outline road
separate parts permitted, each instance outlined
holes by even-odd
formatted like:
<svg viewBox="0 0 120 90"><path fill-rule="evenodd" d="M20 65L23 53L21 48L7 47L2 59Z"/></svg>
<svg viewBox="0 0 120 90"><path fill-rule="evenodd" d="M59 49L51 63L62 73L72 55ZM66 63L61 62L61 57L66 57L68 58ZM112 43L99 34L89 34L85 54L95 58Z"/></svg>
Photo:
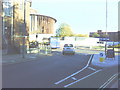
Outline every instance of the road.
<svg viewBox="0 0 120 90"><path fill-rule="evenodd" d="M87 64L90 59L90 55L79 54L73 55L63 55L59 52L54 52L53 56L47 56L44 58L37 58L37 60L33 61L26 62L17 64L8 65L4 65L2 69L3 69L2 75L3 79L2 81L3 87L4 88L62 88L66 85L73 82L77 80L86 76L92 73L94 73L94 71L89 69L88 71L88 69L82 72L81 72L74 77L73 76L71 81L71 79L67 79L67 80L59 84L54 84L64 78L69 76L74 73L84 68ZM68 86L68 88L98 88L102 85L112 76L116 73L117 73L117 67L107 68L99 68L91 66L89 66L97 70L101 70L101 71L94 74L87 78L83 79L80 81L72 85Z"/></svg>
<svg viewBox="0 0 120 90"><path fill-rule="evenodd" d="M72 73L73 73L85 66L89 58L89 55L79 55L77 54L73 56L69 55L64 56L60 53L57 54L57 53L52 56L47 56L44 58L38 58L38 60L22 63L11 65L6 65L2 67L3 71L2 75L3 77L3 81L2 83L4 88L35 88L54 87L54 82L55 82L60 79L65 77Z"/></svg>

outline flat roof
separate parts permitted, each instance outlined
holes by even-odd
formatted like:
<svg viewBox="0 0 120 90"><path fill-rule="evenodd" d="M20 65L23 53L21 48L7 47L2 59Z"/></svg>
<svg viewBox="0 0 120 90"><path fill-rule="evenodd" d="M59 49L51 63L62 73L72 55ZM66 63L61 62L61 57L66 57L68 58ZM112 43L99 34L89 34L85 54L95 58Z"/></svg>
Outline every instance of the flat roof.
<svg viewBox="0 0 120 90"><path fill-rule="evenodd" d="M39 14L29 14L31 15L42 16L51 18L55 20L56 23L58 21L54 18L50 16L43 15Z"/></svg>

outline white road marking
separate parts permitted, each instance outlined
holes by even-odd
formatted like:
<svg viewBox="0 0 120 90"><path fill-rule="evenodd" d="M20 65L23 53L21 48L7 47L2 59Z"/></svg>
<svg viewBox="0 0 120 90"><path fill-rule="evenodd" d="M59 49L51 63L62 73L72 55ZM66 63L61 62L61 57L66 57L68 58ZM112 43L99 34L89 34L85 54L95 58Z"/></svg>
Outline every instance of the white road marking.
<svg viewBox="0 0 120 90"><path fill-rule="evenodd" d="M94 55L91 55L91 56L86 66L89 66L91 60Z"/></svg>
<svg viewBox="0 0 120 90"><path fill-rule="evenodd" d="M57 84L56 85L62 82L75 75L79 73L88 67L92 58L93 55L92 54L86 66L80 70L67 77L53 84Z"/></svg>
<svg viewBox="0 0 120 90"><path fill-rule="evenodd" d="M78 80L74 77L72 77L73 80Z"/></svg>
<svg viewBox="0 0 120 90"><path fill-rule="evenodd" d="M108 84L112 82L113 79L114 81L114 78L117 78L115 77L119 75L117 73L115 74L110 78L101 86L100 86L98 90L100 90L102 87L104 89Z"/></svg>
<svg viewBox="0 0 120 90"><path fill-rule="evenodd" d="M84 68L75 73L74 73L71 75L55 83L56 84L58 84L62 82L75 75L79 73L88 67L84 67Z"/></svg>
<svg viewBox="0 0 120 90"><path fill-rule="evenodd" d="M92 75L101 71L103 70L101 69L99 70L97 70L97 71L90 74L80 79L78 79L78 80L71 83L64 86L65 88L74 84L88 77L92 76Z"/></svg>
<svg viewBox="0 0 120 90"><path fill-rule="evenodd" d="M30 56L32 57L28 57L31 58L37 58L33 56Z"/></svg>
<svg viewBox="0 0 120 90"><path fill-rule="evenodd" d="M94 71L95 71L97 70L91 67L87 67L90 69Z"/></svg>

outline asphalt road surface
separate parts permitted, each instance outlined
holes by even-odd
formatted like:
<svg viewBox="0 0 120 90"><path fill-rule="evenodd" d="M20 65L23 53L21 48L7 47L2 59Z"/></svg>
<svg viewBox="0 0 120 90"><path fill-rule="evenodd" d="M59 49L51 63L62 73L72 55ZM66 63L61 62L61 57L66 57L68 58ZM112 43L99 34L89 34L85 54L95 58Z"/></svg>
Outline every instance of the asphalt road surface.
<svg viewBox="0 0 120 90"><path fill-rule="evenodd" d="M54 87L54 83L58 80L67 76L71 74L84 67L86 64L90 56L91 55L78 55L78 54L71 56L73 55L65 55L67 56L62 55L59 51L57 54L57 52L52 56L47 56L44 58L36 58L39 60L32 61L16 64L8 65L4 65L2 68L2 78L3 78L2 82L3 88L41 88Z"/></svg>
<svg viewBox="0 0 120 90"><path fill-rule="evenodd" d="M90 65L89 68L87 68L76 75L71 77L68 79L58 84L54 84L57 82L69 76L74 73L78 72L78 71L83 69L87 64L89 60L90 56L90 55L79 54L71 55L63 55L59 52L56 52L52 55L54 56L47 56L43 58L36 58L37 60L27 62L16 64L8 65L4 65L2 69L2 78L3 78L2 82L3 88L98 88L104 84L107 80L115 74L118 73L117 68L118 67L105 68L101 68L95 67ZM80 80L79 82L73 83L74 82L78 80ZM97 71L99 72L96 72ZM71 84L72 83L74 84ZM69 86L66 86L67 85Z"/></svg>

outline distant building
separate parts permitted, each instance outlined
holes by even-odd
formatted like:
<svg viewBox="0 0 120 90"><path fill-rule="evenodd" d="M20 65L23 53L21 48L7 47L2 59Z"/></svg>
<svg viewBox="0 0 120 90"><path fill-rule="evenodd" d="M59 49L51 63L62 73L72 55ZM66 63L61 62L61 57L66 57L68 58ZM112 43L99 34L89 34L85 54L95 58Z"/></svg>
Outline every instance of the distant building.
<svg viewBox="0 0 120 90"><path fill-rule="evenodd" d="M98 30L97 32L91 32L89 33L89 37L92 37L94 33L96 33L100 35L99 39L100 38L109 38L109 41L119 41L118 36L120 35L119 31L117 32L107 32L107 36L106 37L106 32L102 32L102 30Z"/></svg>
<svg viewBox="0 0 120 90"><path fill-rule="evenodd" d="M54 32L54 24L55 24L57 20L52 17L44 15L36 14L30 14L30 20L31 18L30 22L31 20L30 29L30 34L33 34L31 33L36 34L54 34L55 30Z"/></svg>
<svg viewBox="0 0 120 90"><path fill-rule="evenodd" d="M56 26L54 26L57 21L55 18L49 16L38 14L30 14L30 28L29 35L33 37L34 36L38 35L39 40L41 40L43 38L47 38L51 36L54 36L55 32L55 28L54 27ZM36 39L35 37L34 41Z"/></svg>

